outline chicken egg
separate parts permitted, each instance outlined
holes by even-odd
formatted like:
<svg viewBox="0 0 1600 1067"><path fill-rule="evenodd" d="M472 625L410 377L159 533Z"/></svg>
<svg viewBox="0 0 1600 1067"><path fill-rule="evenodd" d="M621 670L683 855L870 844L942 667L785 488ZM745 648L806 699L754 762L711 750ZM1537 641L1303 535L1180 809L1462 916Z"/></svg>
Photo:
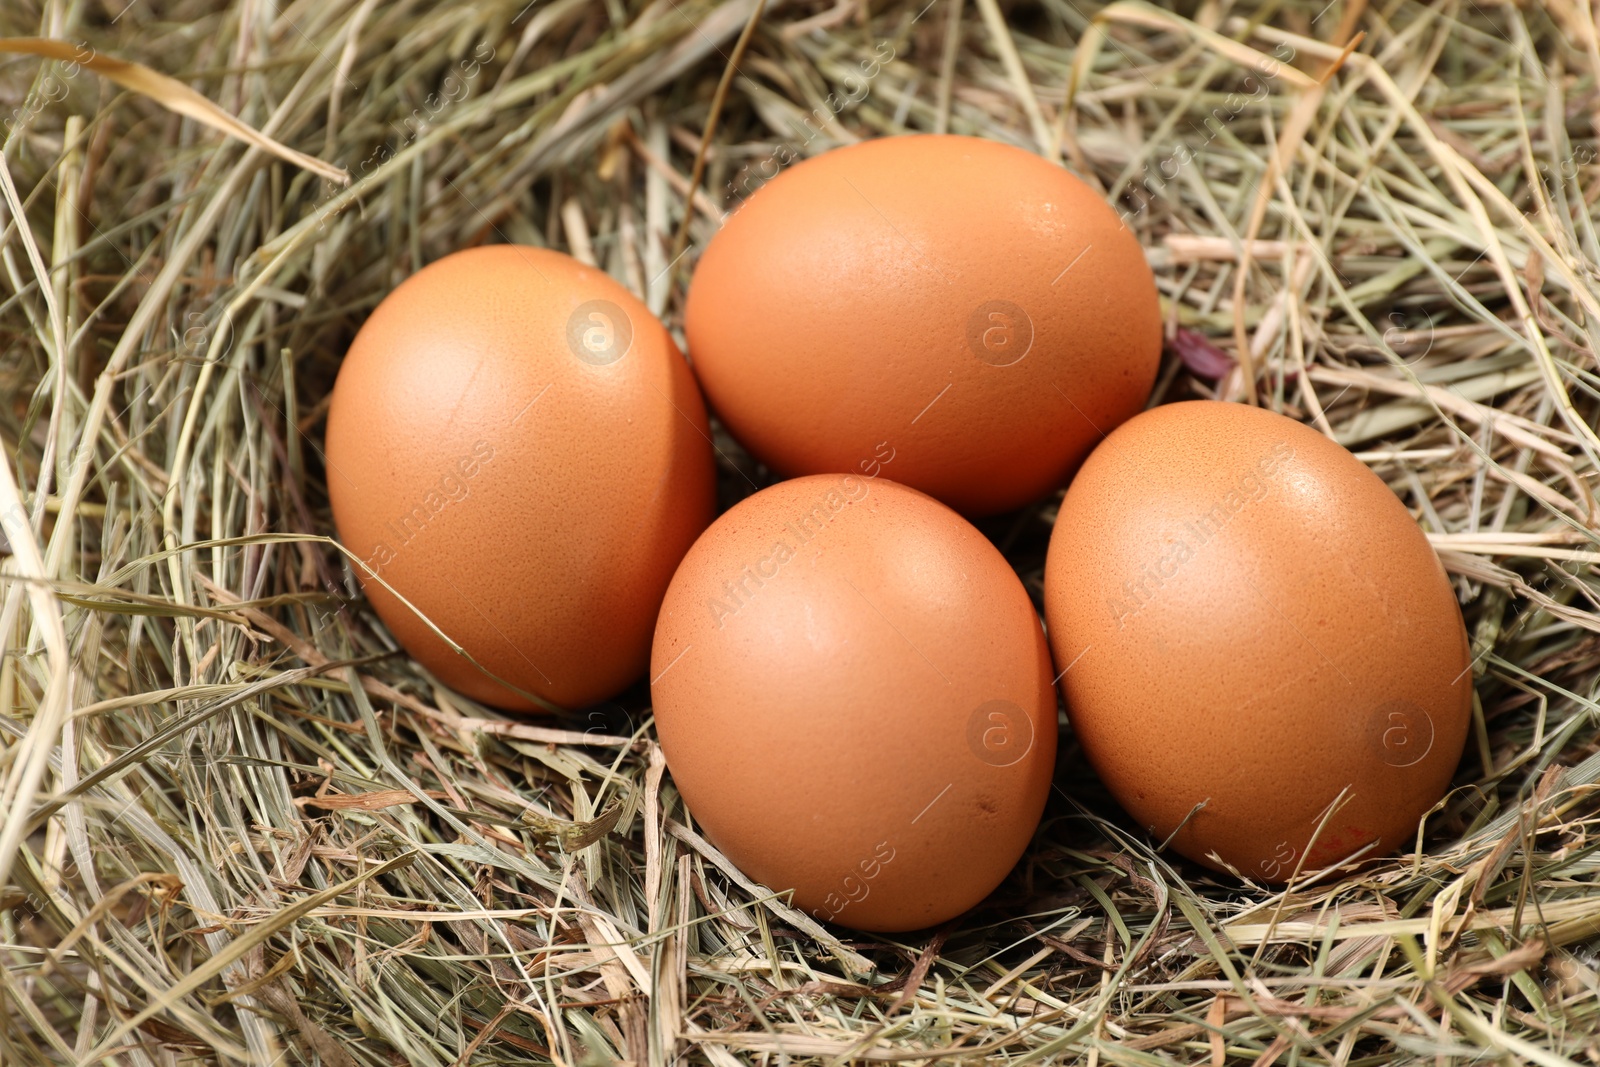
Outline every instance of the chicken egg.
<svg viewBox="0 0 1600 1067"><path fill-rule="evenodd" d="M659 738L676 786L703 832L743 871L818 917L871 931L926 928L973 907L1000 883L1032 837L1047 797L1056 749L1056 703L1041 622L1020 581L1000 553L970 524L931 497L888 481L845 474L801 477L768 488L732 507L696 542L671 580L654 640L651 689Z"/></svg>
<svg viewBox="0 0 1600 1067"><path fill-rule="evenodd" d="M744 201L711 240L696 268L685 310L690 357L711 405L746 449L784 475L839 471L884 476L928 493L970 516L1022 507L1062 484L1103 434L1142 409L1154 380L1161 346L1160 312L1153 278L1137 239L1100 195L1061 167L1015 147L963 136L923 135L876 139L831 151L786 169Z"/></svg>
<svg viewBox="0 0 1600 1067"><path fill-rule="evenodd" d="M512 709L588 705L621 691L644 670L657 611L676 564L712 516L714 471L704 406L686 363L665 329L627 290L604 273L554 251L501 244L454 253L411 275L377 306L350 346L333 391L326 436L327 481L336 525L372 605L394 636L440 680L474 699ZM418 613L468 654L457 653Z"/></svg>
<svg viewBox="0 0 1600 1067"><path fill-rule="evenodd" d="M1070 723L1089 761L1118 801L1157 840L1208 866L1275 883L1351 857L1371 858L1411 844L1419 821L1449 787L1469 726L1473 692L1467 637L1451 585L1427 538L1388 487L1340 444L1285 416L1238 404L1198 401L1157 407L1126 422L1091 454L1067 491L1052 535L1045 574L1046 619Z"/></svg>

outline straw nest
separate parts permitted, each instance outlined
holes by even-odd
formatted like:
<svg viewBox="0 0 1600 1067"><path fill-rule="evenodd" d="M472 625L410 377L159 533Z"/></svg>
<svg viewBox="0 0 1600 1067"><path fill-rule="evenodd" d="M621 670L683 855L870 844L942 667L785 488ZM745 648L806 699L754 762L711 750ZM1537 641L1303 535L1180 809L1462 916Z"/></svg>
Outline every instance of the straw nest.
<svg viewBox="0 0 1600 1067"><path fill-rule="evenodd" d="M1600 50L1589 6L1299 0L1188 5L1181 16L1132 0L1093 11L1071 0L772 1L739 50L754 0L483 0L457 5L365 0L16 0L0 9L4 146L0 311L5 558L0 621L0 1063L378 1064L969 1061L1151 1063L1599 1062L1596 887L1597 466ZM398 279L451 249L500 240L555 246L604 265L676 329L688 270L725 209L788 158L903 130L951 130L1056 154L1124 209L1155 264L1171 338L1155 398L1257 396L1354 448L1410 508L1453 574L1474 646L1474 728L1454 785L1410 851L1350 875L1307 871L1287 890L1216 877L1157 848L1119 815L1065 736L1057 790L1025 861L986 905L934 933L884 939L819 925L749 883L692 829L653 741L646 694L556 719L510 720L441 689L398 651L362 602L333 541L318 445L331 381L354 327ZM1036 596L1054 500L987 526ZM725 504L765 475L723 438Z"/></svg>

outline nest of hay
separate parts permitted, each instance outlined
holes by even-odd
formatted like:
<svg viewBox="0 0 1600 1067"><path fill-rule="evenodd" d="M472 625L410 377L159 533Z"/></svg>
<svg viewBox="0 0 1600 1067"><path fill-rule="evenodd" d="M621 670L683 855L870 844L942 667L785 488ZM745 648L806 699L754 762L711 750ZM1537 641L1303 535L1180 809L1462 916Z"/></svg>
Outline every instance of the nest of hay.
<svg viewBox="0 0 1600 1067"><path fill-rule="evenodd" d="M1155 1063L1599 1062L1596 680L1600 670L1596 510L1600 48L1588 4L1212 3L1174 13L1133 0L1098 9L1069 0L773 0L741 43L755 0L489 0L459 5L363 0L17 0L0 8L4 223L0 252L0 514L0 1063L395 1065L977 1060ZM1474 729L1454 785L1406 855L1279 889L1218 877L1158 849L1103 795L1064 731L1057 791L1025 860L988 903L947 927L914 937L871 937L815 923L749 883L694 831L654 745L646 692L562 717L512 720L442 690L394 647L334 549L318 440L343 347L365 315L400 278L451 249L499 240L553 246L604 266L678 329L687 273L721 215L783 160L906 130L972 133L1059 157L1125 211L1155 265L1171 337L1154 401L1248 393L1350 445L1414 512L1453 576L1474 645ZM1036 596L1055 501L985 525ZM721 436L725 504L768 476Z"/></svg>

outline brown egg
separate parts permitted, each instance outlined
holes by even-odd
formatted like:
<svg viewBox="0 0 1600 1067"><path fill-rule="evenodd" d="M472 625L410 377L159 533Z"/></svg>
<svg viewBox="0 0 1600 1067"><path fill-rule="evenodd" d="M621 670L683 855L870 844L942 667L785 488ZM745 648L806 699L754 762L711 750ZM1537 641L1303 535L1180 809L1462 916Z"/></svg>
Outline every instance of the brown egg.
<svg viewBox="0 0 1600 1067"><path fill-rule="evenodd" d="M390 591L356 567L371 603L395 637L441 681L478 700L514 709L534 709L538 700L579 707L613 695L642 674L658 609L672 571L713 513L713 464L704 407L686 364L663 326L618 282L555 251L494 245L449 255L408 278L374 310L349 349L336 383L327 425L327 481L337 527L344 546L508 688L455 652Z"/></svg>
<svg viewBox="0 0 1600 1067"><path fill-rule="evenodd" d="M686 329L691 359L712 406L751 453L786 475L840 471L886 476L930 494L971 516L1024 506L1062 483L1103 434L1142 409L1157 371L1161 331L1154 281L1137 240L1100 195L1063 169L1017 148L961 136L909 136L874 140L829 152L785 170L742 205L710 242L695 271L686 306Z"/></svg>
<svg viewBox="0 0 1600 1067"><path fill-rule="evenodd" d="M690 550L667 592L652 652L652 694L659 736L675 782L696 822L747 875L777 891L793 890L794 906L856 928L886 931L919 929L957 915L983 900L1013 867L1037 826L1050 784L1056 743L1056 704L1041 623L1022 585L1003 557L980 533L943 504L892 482L850 475L819 475L783 482L746 499L717 520Z"/></svg>
<svg viewBox="0 0 1600 1067"><path fill-rule="evenodd" d="M1046 618L1070 723L1095 769L1122 805L1159 842L1176 832L1171 847L1208 866L1278 883L1362 852L1367 859L1412 844L1419 819L1447 789L1468 731L1472 691L1466 632L1448 578L1424 535L1392 492L1347 450L1310 428L1273 412L1236 404L1191 401L1155 408L1118 428L1087 460L1065 496L1050 544L1045 579Z"/></svg>

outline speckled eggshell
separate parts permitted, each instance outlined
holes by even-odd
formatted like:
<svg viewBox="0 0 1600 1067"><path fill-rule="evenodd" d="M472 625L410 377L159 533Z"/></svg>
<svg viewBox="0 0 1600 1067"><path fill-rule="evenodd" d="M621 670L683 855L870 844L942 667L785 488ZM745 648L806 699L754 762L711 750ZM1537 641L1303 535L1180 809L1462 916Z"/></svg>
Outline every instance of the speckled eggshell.
<svg viewBox="0 0 1600 1067"><path fill-rule="evenodd" d="M713 408L751 453L786 475L840 471L885 476L930 494L970 516L1023 507L1061 484L1103 434L1142 409L1157 371L1161 334L1157 289L1138 242L1100 195L1062 168L1015 147L962 136L920 135L873 140L828 152L783 171L739 205L709 244L695 271L685 311L691 361ZM737 195L760 181L743 172L732 181Z"/></svg>
<svg viewBox="0 0 1600 1067"><path fill-rule="evenodd" d="M1018 578L998 551L958 514L925 495L885 480L820 474L780 483L741 502L717 520L688 553L668 589L652 652L652 693L659 736L674 780L698 826L746 874L776 891L793 891L793 904L820 918L863 929L894 932L933 925L975 906L999 884L1018 859L1038 824L1049 789L1056 745L1056 703L1041 622Z"/></svg>
<svg viewBox="0 0 1600 1067"><path fill-rule="evenodd" d="M426 267L402 283L374 310L349 348L334 389L327 425L327 482L341 542L488 670L515 688L499 684L456 653L383 585L356 567L372 606L407 651L445 683L473 698L510 709L533 710L532 696L563 706L584 706L615 694L642 674L659 605L676 564L713 515L714 473L705 410L686 363L662 325L618 282L555 251L502 245L457 252Z"/></svg>
<svg viewBox="0 0 1600 1067"><path fill-rule="evenodd" d="M1066 494L1050 543L1045 580L1046 619L1070 722L1090 762L1122 805L1158 842L1177 831L1171 847L1204 864L1279 883L1357 854L1369 858L1411 845L1420 817L1444 794L1460 756L1469 725L1472 689L1467 637L1448 578L1425 536L1393 492L1346 449L1310 428L1278 414L1244 405L1199 401L1160 406L1127 422L1089 457Z"/></svg>

